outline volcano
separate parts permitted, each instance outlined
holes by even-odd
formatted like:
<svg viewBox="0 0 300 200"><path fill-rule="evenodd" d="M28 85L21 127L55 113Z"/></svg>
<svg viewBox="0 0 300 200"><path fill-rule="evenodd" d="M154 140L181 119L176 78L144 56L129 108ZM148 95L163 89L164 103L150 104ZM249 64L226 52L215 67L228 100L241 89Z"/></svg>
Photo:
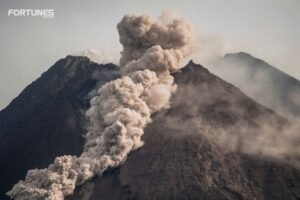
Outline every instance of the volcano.
<svg viewBox="0 0 300 200"><path fill-rule="evenodd" d="M176 94L171 98L171 107L154 115L152 123L147 126L143 138L145 145L139 149L129 154L127 161L118 167L107 170L102 176L96 177L77 188L72 196L66 198L70 200L123 199L225 199L231 200L246 199L300 199L300 170L291 158L286 158L271 156L263 151L250 149L245 143L254 136L264 134L264 124L271 124L276 134L280 134L285 127L289 127L291 123L285 118L247 96L238 88L214 75L202 66L190 61L182 70L173 74L178 87ZM120 76L119 67L113 64L100 65L91 61L86 57L67 56L56 63L38 79L31 84L0 113L0 199L9 199L4 195L19 180L24 178L28 170L34 168L45 168L58 156L67 154L74 155L79 155L83 148L86 125L85 112L89 106L89 100L94 94L94 89ZM232 139L238 139L233 144Z"/></svg>

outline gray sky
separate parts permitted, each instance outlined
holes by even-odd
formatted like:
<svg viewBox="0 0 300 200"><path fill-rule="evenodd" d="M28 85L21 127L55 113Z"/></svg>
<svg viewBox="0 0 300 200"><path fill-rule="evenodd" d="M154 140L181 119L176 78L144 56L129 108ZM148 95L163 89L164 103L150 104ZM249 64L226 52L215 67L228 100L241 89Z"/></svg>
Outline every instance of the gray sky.
<svg viewBox="0 0 300 200"><path fill-rule="evenodd" d="M33 81L59 59L67 55L91 48L102 49L120 49L116 25L125 13L148 14L157 18L164 9L173 9L190 20L194 26L196 30L214 35L210 42L216 44L215 49L222 48L222 52L230 52L245 51L264 60L295 77L300 79L300 67L297 61L300 54L300 0L294 0L184 0L169 0L152 1L146 0L92 0L88 1L78 0L54 0L50 1L40 0L0 0L0 23L1 27L0 36L0 109L4 107L25 88L24 87ZM36 9L35 8L55 9L55 19L46 19L35 17L8 17L7 13L10 8Z"/></svg>

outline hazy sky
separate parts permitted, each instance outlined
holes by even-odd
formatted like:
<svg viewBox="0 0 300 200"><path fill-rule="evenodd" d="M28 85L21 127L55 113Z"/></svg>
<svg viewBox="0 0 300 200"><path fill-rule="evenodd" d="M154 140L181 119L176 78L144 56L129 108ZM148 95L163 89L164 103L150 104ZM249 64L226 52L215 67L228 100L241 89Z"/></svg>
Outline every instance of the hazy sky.
<svg viewBox="0 0 300 200"><path fill-rule="evenodd" d="M216 40L215 49L223 49L223 52L230 52L245 51L264 60L295 77L300 79L300 67L297 61L300 56L300 0L183 0L179 1L173 0L168 1L164 0L157 1L149 0L93 0L89 1L77 0L54 0L50 1L40 0L0 0L0 23L1 27L0 36L0 109L4 107L25 88L24 87L33 81L59 59L67 55L91 48L102 49L120 49L116 25L125 13L148 14L157 18L164 9L173 9L190 20L198 31L213 34L212 40ZM7 17L9 8L38 9L36 8L55 9L55 19L45 19L37 17Z"/></svg>

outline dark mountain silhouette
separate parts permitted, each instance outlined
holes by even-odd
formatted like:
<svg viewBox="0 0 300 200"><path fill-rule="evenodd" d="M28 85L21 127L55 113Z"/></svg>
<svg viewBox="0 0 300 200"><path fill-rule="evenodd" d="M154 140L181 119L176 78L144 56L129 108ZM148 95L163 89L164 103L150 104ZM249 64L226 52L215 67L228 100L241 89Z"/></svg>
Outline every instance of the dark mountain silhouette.
<svg viewBox="0 0 300 200"><path fill-rule="evenodd" d="M112 64L106 65L99 65L92 62L86 57L73 57L69 56L54 64L50 69L39 78L31 84L0 113L0 199L6 199L4 193L8 191L19 179L24 177L28 169L35 168L46 168L53 160L57 155L72 154L77 155L81 153L84 142L82 135L85 133L84 126L84 110L90 105L86 95L94 88L96 83L100 84L109 81L118 77L118 67ZM100 83L97 78L101 79Z"/></svg>
<svg viewBox="0 0 300 200"><path fill-rule="evenodd" d="M145 145L141 148L131 153L125 163L117 169L111 169L104 173L103 177L96 177L92 180L77 188L73 196L68 197L69 200L120 199L225 199L300 199L300 170L296 167L272 158L246 152L238 148L233 151L226 147L220 145L215 141L205 135L205 128L210 127L216 130L220 129L233 128L232 134L240 134L236 126L241 125L254 130L253 134L261 134L262 123L272 124L279 135L282 128L290 125L286 119L248 97L237 88L212 74L202 66L190 62L182 71L174 74L179 89L172 99L171 109L153 115L153 122L146 128L144 137ZM119 76L118 67L112 64L102 65L91 62L88 58L68 56L64 59L60 60L38 79L30 85L6 108L0 112L0 185L1 199L5 199L4 194L9 189L20 179L24 178L28 169L45 167L52 162L55 157L64 154L80 154L84 141L82 137L85 133L85 123L84 112L89 106L89 97L96 85L102 84Z"/></svg>
<svg viewBox="0 0 300 200"><path fill-rule="evenodd" d="M242 52L238 53L226 54L221 62L218 74L228 81L232 83L238 87L248 95L261 103L290 118L300 118L300 81L293 77L279 70L273 66L260 59L256 58L249 54Z"/></svg>

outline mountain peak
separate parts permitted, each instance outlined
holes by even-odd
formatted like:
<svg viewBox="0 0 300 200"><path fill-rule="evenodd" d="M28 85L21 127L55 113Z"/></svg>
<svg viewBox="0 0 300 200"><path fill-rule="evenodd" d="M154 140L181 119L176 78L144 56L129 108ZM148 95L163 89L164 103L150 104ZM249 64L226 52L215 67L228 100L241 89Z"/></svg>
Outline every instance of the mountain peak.
<svg viewBox="0 0 300 200"><path fill-rule="evenodd" d="M201 65L190 61L185 68L173 74L178 87L177 91L171 100L170 108L153 116L153 122L146 127L144 136L145 146L131 153L125 163L116 169L108 171L101 177L96 177L85 184L77 188L73 196L66 198L73 200L88 199L86 200L103 199L115 200L124 199L228 199L232 200L245 199L295 199L300 192L298 188L289 188L291 184L298 186L300 173L292 167L280 163L273 159L255 154L255 156L245 150L256 148L246 148L248 143L242 139L261 134L261 120L282 128L286 126L288 121L271 110L259 104L244 94L237 88L214 75ZM82 151L86 129L86 121L84 112L89 106L89 100L92 96L91 92L105 83L119 77L119 67L111 64L102 65L92 62L86 57L68 56L56 63L38 79L30 85L4 110L0 112L0 199L7 199L4 194L19 180L23 179L28 169L47 167L56 156L68 154L77 156ZM250 134L243 134L243 130L254 129ZM224 135L225 128L231 129L230 134ZM244 129L238 129L239 125L243 125ZM260 154L265 155L262 150Z"/></svg>
<svg viewBox="0 0 300 200"><path fill-rule="evenodd" d="M86 50L78 53L72 54L75 56L81 56L89 58L92 61L99 64L107 64L112 63L117 64L119 60L120 55L119 50L115 49L110 49L106 50L102 49L103 50L91 48Z"/></svg>
<svg viewBox="0 0 300 200"><path fill-rule="evenodd" d="M110 64L102 65L92 62L86 57L68 56L59 60L36 80L29 85L4 109L0 113L0 178L0 199L7 199L4 194L16 183L18 179L22 179L29 169L36 168L43 168L49 165L53 161L56 156L66 154L77 155L81 153L84 142L83 136L85 132L85 121L84 112L89 106L90 93L96 86L119 77L119 69L116 65Z"/></svg>
<svg viewBox="0 0 300 200"><path fill-rule="evenodd" d="M250 53L244 52L240 51L242 52L233 53L229 53L225 54L226 55L223 57L227 58L225 57L235 56L246 57L250 57L254 58Z"/></svg>
<svg viewBox="0 0 300 200"><path fill-rule="evenodd" d="M300 81L262 60L244 52L226 54L219 67L220 76L226 80L234 84L245 92L245 93L259 102L290 118L299 118L300 114L300 105L299 101L300 87Z"/></svg>
<svg viewBox="0 0 300 200"><path fill-rule="evenodd" d="M287 120L277 115L272 111L249 98L233 85L227 83L211 73L201 65L190 62L179 72L173 74L178 85L177 93L173 96L170 109L154 116L153 122L146 127L144 137L145 145L140 149L131 153L126 162L115 170L108 171L101 177L97 177L76 189L74 195L67 198L69 200L79 200L85 198L89 200L95 200L100 197L107 200L132 199L227 199L235 200L242 199L279 199L289 194L278 190L289 190L285 184L278 186L270 183L279 180L282 176L292 178L292 174L282 171L281 165L266 159L262 159L259 155L255 158L241 151L228 151L217 145L221 137L228 137L228 142L236 140L232 135L222 136L223 128L228 127L234 128L233 135L242 133L236 127L240 124L244 124L247 128L260 127L260 119L271 119L278 127L287 125ZM217 132L213 140L209 139L214 133L205 133L209 127L203 124L209 124ZM234 174L238 171L239 175L238 181ZM266 180L270 175L275 180ZM296 182L294 177L291 182ZM280 171L281 175L275 174Z"/></svg>

